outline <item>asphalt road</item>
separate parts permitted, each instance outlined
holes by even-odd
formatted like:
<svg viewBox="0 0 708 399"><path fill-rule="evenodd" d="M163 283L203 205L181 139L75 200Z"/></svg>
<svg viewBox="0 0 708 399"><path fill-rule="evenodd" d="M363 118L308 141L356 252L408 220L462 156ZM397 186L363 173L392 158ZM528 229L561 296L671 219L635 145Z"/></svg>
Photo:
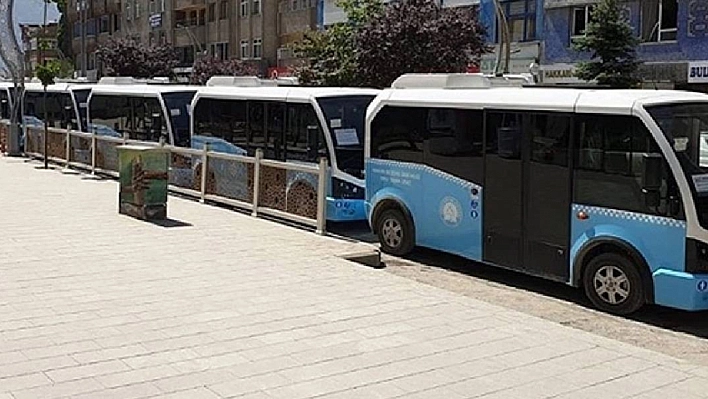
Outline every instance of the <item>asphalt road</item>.
<svg viewBox="0 0 708 399"><path fill-rule="evenodd" d="M656 306L647 306L630 317L617 317L594 310L582 291L565 285L511 271L489 266L451 255L427 249L418 249L405 259L384 255L384 261L388 272L481 300L496 304L562 324L708 366L708 311L692 313ZM364 224L354 226L338 225L328 227L334 233L365 242L376 243L376 238Z"/></svg>

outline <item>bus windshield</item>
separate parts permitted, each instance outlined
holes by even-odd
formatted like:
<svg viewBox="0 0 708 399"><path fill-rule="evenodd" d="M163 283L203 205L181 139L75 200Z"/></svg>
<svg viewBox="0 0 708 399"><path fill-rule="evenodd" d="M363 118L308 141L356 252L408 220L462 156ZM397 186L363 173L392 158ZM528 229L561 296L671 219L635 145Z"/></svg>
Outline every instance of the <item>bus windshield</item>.
<svg viewBox="0 0 708 399"><path fill-rule="evenodd" d="M354 96L342 96L319 98L318 103L324 115L326 124L332 137L337 165L344 172L362 178L364 166L363 153L365 119L367 107L375 96L367 95L358 95Z"/></svg>
<svg viewBox="0 0 708 399"><path fill-rule="evenodd" d="M674 150L689 183L694 199L701 224L704 228L708 228L708 101L698 103L686 103L647 107L647 110L659 126Z"/></svg>
<svg viewBox="0 0 708 399"><path fill-rule="evenodd" d="M190 147L190 112L190 105L196 91L186 91L184 92L179 92L165 93L162 95L174 135L174 145L182 147Z"/></svg>

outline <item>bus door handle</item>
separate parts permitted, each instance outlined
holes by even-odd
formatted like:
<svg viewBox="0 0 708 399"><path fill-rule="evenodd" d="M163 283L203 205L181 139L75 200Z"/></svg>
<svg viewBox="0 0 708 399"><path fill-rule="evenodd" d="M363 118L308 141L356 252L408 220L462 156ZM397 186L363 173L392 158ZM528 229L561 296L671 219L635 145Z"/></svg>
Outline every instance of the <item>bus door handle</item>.
<svg viewBox="0 0 708 399"><path fill-rule="evenodd" d="M589 219L589 215L585 212L584 211L580 211L576 213L576 215L577 219L581 220L585 220Z"/></svg>

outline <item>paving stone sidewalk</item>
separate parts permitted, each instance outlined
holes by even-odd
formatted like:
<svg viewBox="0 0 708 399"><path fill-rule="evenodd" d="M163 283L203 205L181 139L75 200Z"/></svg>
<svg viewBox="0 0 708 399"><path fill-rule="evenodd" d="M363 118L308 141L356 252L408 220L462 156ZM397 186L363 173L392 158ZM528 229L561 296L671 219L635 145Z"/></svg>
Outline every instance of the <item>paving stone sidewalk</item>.
<svg viewBox="0 0 708 399"><path fill-rule="evenodd" d="M192 201L170 197L168 214L176 221L169 228L139 221L117 214L117 183L36 169L40 164L0 157L0 398L232 398L254 399L349 398L623 398L708 398L708 369L415 282L339 259L337 255L357 249L357 245Z"/></svg>

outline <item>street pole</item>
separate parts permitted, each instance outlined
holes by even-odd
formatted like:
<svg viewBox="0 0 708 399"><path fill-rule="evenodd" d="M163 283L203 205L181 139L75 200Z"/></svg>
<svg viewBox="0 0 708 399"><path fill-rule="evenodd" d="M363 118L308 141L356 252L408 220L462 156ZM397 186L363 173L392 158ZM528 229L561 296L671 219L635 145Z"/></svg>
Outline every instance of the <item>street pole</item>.
<svg viewBox="0 0 708 399"><path fill-rule="evenodd" d="M80 16L81 24L81 76L86 78L87 74L87 65L86 42L86 11L87 5L86 0L77 0L77 7L79 7Z"/></svg>
<svg viewBox="0 0 708 399"><path fill-rule="evenodd" d="M47 98L47 87L48 86L44 85L43 101L44 107L44 141L43 145L44 169L48 169L48 121Z"/></svg>

